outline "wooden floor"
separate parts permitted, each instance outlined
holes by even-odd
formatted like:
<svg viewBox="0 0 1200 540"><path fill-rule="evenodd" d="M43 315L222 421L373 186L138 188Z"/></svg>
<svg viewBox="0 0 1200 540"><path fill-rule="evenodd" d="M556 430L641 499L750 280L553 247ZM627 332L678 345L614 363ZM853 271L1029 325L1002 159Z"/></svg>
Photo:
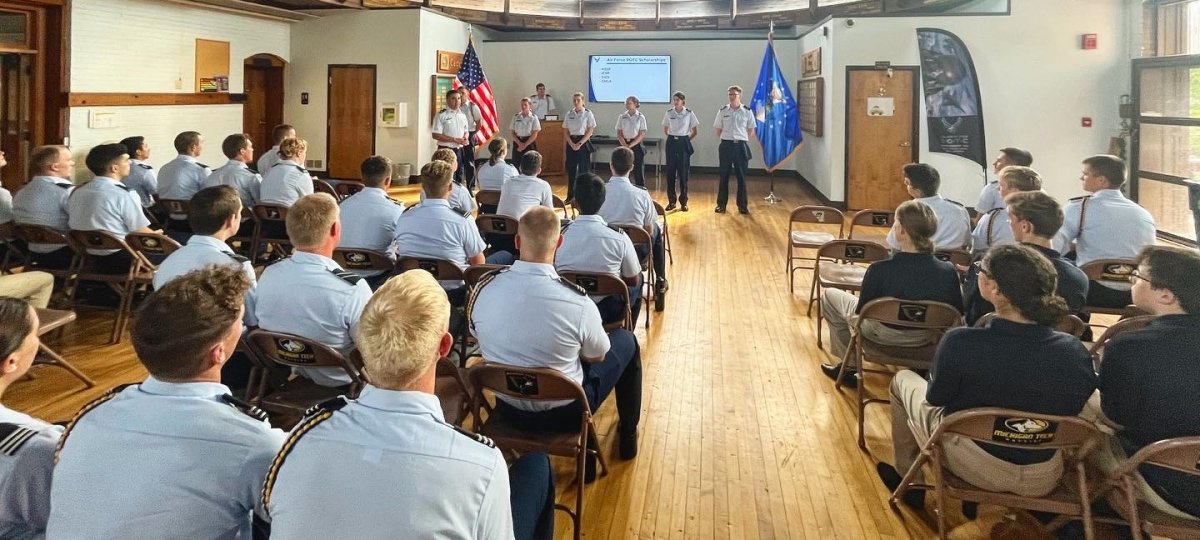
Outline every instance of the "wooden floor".
<svg viewBox="0 0 1200 540"><path fill-rule="evenodd" d="M892 511L874 469L876 460L892 461L886 405L869 406L867 436L870 455L856 447L853 392L837 392L817 367L829 356L816 346L815 319L805 315L808 274L797 272L796 294L789 294L784 268L785 234L790 209L815 200L792 180L780 180L775 190L785 201L773 206L762 201L767 191L766 178L750 180L751 215L713 214L716 180L708 174L692 180L691 211L668 216L675 262L667 268L671 286L665 312L655 314L648 333L639 322L637 334L643 346L644 404L639 457L623 462L615 454L615 407L611 398L598 414L602 442L610 458L610 473L587 488L583 537L597 539L662 538L694 539L881 538L931 538L936 532L932 512ZM59 336L50 336L47 342L101 384L90 391L60 370L46 366L35 370L36 380L15 384L5 397L9 406L52 421L67 420L79 407L112 385L140 380L146 374L135 360L127 338L120 346L105 345L111 319L109 312L85 312ZM955 505L948 513L953 538L981 538L1003 518L1001 509L982 507L978 521L966 522ZM570 461L555 460L561 503L573 504ZM565 514L558 512L558 538L569 538L572 530ZM882 393L886 380L870 386Z"/></svg>

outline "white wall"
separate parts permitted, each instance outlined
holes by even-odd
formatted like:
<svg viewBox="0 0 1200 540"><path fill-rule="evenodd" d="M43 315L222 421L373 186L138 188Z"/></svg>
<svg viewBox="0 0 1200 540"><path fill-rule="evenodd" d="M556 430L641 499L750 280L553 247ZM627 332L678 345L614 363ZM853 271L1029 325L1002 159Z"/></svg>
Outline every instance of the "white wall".
<svg viewBox="0 0 1200 540"><path fill-rule="evenodd" d="M803 142L794 159L795 169L819 191L825 194L831 193L835 182L831 175L835 149L840 149L843 140L835 141L832 136L834 120L843 121L844 115L835 114L833 97L841 88L841 81L834 77L834 34L832 30L833 22L827 22L801 37L797 45L798 56L817 48L821 48L821 75L824 79L824 108L822 122L823 129L821 138L805 131ZM803 122L812 122L812 119L802 119ZM824 35L827 28L830 35ZM802 72L801 67L795 69Z"/></svg>
<svg viewBox="0 0 1200 540"><path fill-rule="evenodd" d="M195 38L230 41L230 92L242 92L244 59L257 53L271 53L287 60L290 28L288 23L152 0L72 0L71 5L71 47L70 92L150 93L195 91ZM72 149L81 164L83 155L95 144L119 140L129 135L144 135L152 147L151 164L160 165L176 156L171 142L179 131L199 130L208 141L200 160L215 167L226 161L218 145L225 135L242 131L241 105L192 106L75 107L70 110L68 130ZM89 128L88 123L89 110L113 114L113 128ZM89 176L81 165L82 176Z"/></svg>

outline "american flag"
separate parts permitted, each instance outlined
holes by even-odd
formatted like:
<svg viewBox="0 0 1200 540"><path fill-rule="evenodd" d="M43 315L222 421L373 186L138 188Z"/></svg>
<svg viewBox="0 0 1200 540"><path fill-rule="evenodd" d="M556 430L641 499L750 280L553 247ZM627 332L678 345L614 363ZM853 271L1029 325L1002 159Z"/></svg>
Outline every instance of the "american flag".
<svg viewBox="0 0 1200 540"><path fill-rule="evenodd" d="M494 99L490 85L487 80L473 46L473 40L469 40L460 69L453 84L453 89L466 88L471 101L479 107L481 115L481 120L477 126L477 143L482 144L490 140L498 130L497 113Z"/></svg>

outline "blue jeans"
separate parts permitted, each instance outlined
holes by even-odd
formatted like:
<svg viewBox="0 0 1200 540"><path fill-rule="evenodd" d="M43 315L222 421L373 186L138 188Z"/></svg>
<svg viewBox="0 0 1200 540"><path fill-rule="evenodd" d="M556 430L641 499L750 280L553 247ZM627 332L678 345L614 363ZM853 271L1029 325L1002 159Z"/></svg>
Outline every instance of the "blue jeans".
<svg viewBox="0 0 1200 540"><path fill-rule="evenodd" d="M541 452L524 454L509 467L510 491L510 500L515 539L520 540L548 540L554 537L554 478L548 456Z"/></svg>

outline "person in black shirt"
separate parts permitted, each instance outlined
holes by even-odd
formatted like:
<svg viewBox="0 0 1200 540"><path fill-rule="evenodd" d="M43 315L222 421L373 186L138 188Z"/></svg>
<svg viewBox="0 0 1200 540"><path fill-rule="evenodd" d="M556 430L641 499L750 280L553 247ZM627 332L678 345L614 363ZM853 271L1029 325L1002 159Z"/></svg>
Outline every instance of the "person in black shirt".
<svg viewBox="0 0 1200 540"><path fill-rule="evenodd" d="M902 203L896 210L896 234L903 249L888 260L875 263L868 267L864 277L861 293L858 297L839 289L823 288L821 298L822 316L830 327L830 353L839 358L844 358L856 316L867 303L877 298L892 297L904 300L921 300L943 302L963 311L962 293L957 272L951 263L938 260L932 254L934 246L932 239L938 227L938 220L932 209L923 202L913 200ZM926 330L896 329L867 320L861 329L872 342L901 346L919 346L931 342L932 336ZM821 367L826 376L836 379L841 363L823 363ZM855 374L848 370L843 384L854 388L858 382Z"/></svg>
<svg viewBox="0 0 1200 540"><path fill-rule="evenodd" d="M1034 249L1019 244L993 247L982 261L979 282L984 297L996 306L997 318L984 328L963 327L951 330L943 338L933 360L928 381L911 371L898 372L891 385L892 433L896 467L883 463L876 465L882 481L893 490L901 481L900 471L907 471L919 455L919 441L927 440L945 416L962 410L984 407L1000 407L1042 414L1078 415L1097 385L1088 351L1075 337L1053 330L1051 326L1067 314L1066 303L1054 294L1057 276L1051 263ZM1047 494L1057 486L1063 471L1062 455L1052 451L1014 449L960 440L945 445L945 463L952 473L981 489L1036 497ZM915 499L920 500L924 494L916 491ZM917 502L906 496L907 504Z"/></svg>
<svg viewBox="0 0 1200 540"><path fill-rule="evenodd" d="M1200 385L1200 280L1200 253L1193 249L1151 246L1141 252L1131 291L1134 305L1157 316L1146 328L1118 336L1106 345L1100 372L1100 403L1105 416L1123 427L1108 445L1102 445L1094 455L1094 462L1106 472L1115 471L1124 459L1150 443L1165 439L1200 435L1200 401L1195 398ZM1200 482L1195 477L1153 466L1143 466L1137 483L1143 499L1156 508L1172 515L1193 519L1200 517Z"/></svg>
<svg viewBox="0 0 1200 540"><path fill-rule="evenodd" d="M1008 214L1008 224L1011 228L1014 240L1030 247L1046 256L1054 266L1058 276L1056 294L1065 300L1070 313L1079 315L1086 301L1089 280L1085 273L1051 247L1053 237L1060 229L1064 219L1061 205L1052 197L1041 191L1024 191L1011 194L1004 199ZM974 325L978 319L995 309L982 295L977 283L979 273L977 265L971 267L964 281L965 315L967 325Z"/></svg>

